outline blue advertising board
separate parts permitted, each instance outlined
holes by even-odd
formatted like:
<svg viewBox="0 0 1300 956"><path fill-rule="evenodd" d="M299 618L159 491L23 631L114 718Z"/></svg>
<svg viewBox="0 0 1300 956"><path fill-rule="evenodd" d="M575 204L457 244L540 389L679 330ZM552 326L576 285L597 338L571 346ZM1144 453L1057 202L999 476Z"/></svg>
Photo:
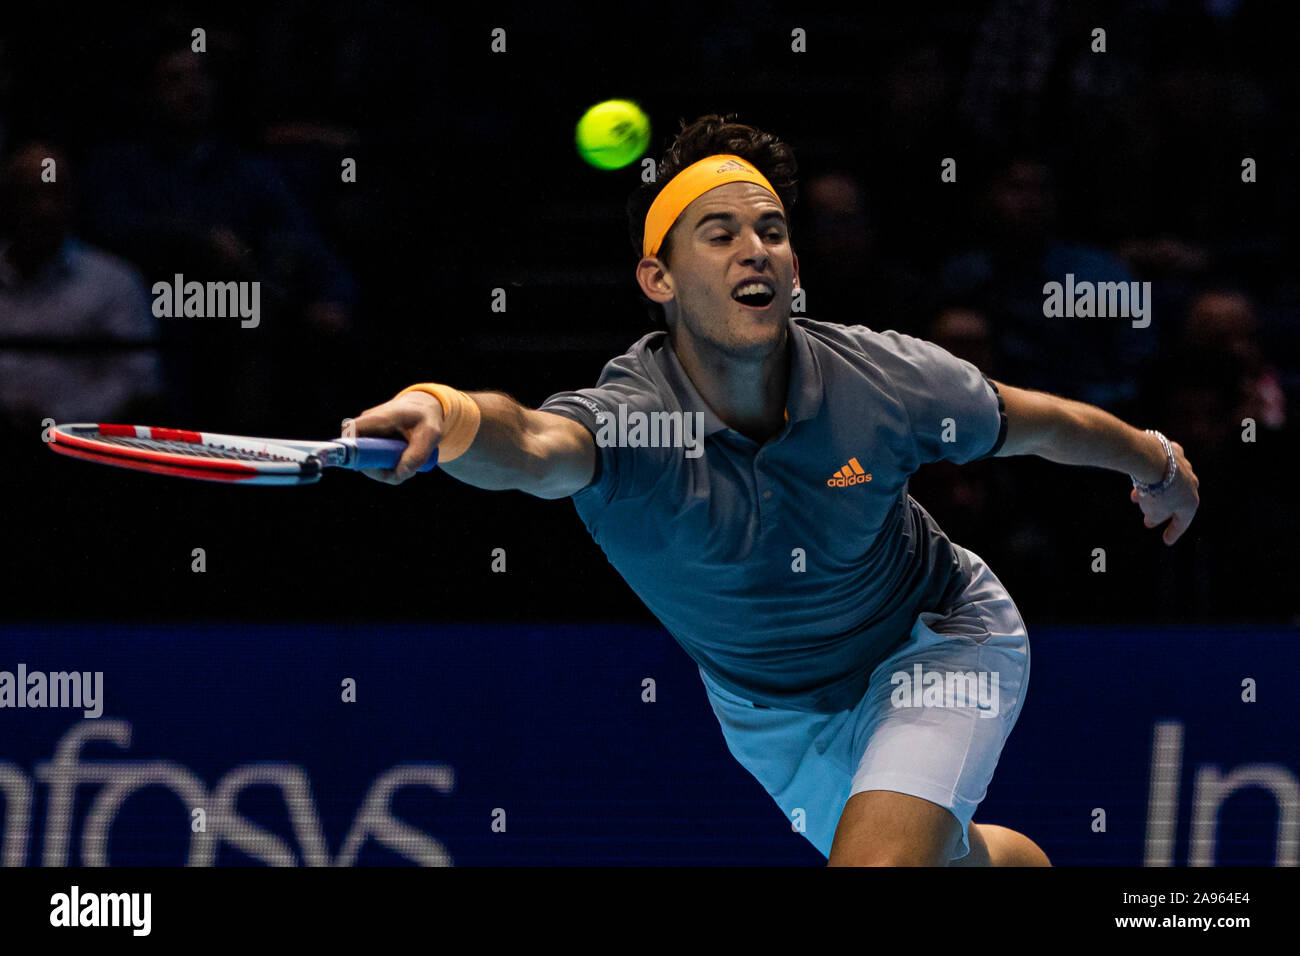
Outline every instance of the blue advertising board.
<svg viewBox="0 0 1300 956"><path fill-rule="evenodd" d="M0 858L6 866L243 865L818 865L825 862L727 750L694 665L661 628L623 625L97 625L5 625L0 633ZM1033 837L1058 865L1295 865L1300 844L1300 745L1296 744L1300 648L1295 631L1250 629L1035 629L1031 625L1032 668L1027 699L976 821L1008 825ZM29 694L19 708L14 694L21 668Z"/></svg>

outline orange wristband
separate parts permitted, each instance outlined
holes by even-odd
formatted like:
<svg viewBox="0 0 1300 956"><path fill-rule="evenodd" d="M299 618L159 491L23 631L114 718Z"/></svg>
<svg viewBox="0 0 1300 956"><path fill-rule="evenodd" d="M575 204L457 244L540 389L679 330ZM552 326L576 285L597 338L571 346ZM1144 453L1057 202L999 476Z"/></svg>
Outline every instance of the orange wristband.
<svg viewBox="0 0 1300 956"><path fill-rule="evenodd" d="M440 464L453 460L465 452L475 439L481 420L481 411L472 398L465 393L450 387L435 383L420 383L402 390L396 397L415 391L421 391L435 396L444 408L444 418L441 438L438 445L438 460Z"/></svg>

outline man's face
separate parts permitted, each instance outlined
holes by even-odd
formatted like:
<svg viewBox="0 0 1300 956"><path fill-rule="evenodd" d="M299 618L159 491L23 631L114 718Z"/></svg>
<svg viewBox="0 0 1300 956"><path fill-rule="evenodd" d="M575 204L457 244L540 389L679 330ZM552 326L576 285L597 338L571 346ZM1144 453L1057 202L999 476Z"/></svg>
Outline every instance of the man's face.
<svg viewBox="0 0 1300 956"><path fill-rule="evenodd" d="M154 95L161 118L170 129L181 132L201 132L207 128L213 116L213 83L201 55L186 51L181 51L163 57L156 66Z"/></svg>
<svg viewBox="0 0 1300 956"><path fill-rule="evenodd" d="M17 247L47 254L57 249L72 228L73 207L66 163L61 155L48 146L33 144L21 149L12 157L4 172L4 184L0 192L0 205L4 206L6 219L4 231ZM55 183L42 182L43 163L47 157L54 159L59 176Z"/></svg>
<svg viewBox="0 0 1300 956"><path fill-rule="evenodd" d="M785 217L777 198L759 185L741 182L718 187L697 198L683 212L671 230L671 269L664 270L658 258L644 258L638 266L638 278L645 293L676 316L676 335L687 335L717 350L737 357L760 356L782 345L790 312L792 293L798 282L798 263L791 247Z"/></svg>
<svg viewBox="0 0 1300 956"><path fill-rule="evenodd" d="M994 216L994 225L1003 228L1007 234L1019 237L1028 236L1039 237L1050 227L1054 214L1054 201L1047 168L1039 163L1027 161L1016 161L995 182L990 192Z"/></svg>

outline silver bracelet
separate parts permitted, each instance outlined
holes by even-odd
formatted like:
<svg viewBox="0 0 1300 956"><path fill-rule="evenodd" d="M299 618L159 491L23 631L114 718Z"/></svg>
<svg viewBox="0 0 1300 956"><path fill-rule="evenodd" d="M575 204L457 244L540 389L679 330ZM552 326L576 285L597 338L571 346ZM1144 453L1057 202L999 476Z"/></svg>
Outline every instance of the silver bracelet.
<svg viewBox="0 0 1300 956"><path fill-rule="evenodd" d="M1166 454L1168 462L1168 471L1161 483L1148 485L1140 481L1134 476L1130 475L1133 485L1138 491L1139 495L1159 496L1171 485L1177 474L1177 468L1174 453L1171 445L1167 438L1159 431L1147 429L1145 433L1154 435L1160 442Z"/></svg>

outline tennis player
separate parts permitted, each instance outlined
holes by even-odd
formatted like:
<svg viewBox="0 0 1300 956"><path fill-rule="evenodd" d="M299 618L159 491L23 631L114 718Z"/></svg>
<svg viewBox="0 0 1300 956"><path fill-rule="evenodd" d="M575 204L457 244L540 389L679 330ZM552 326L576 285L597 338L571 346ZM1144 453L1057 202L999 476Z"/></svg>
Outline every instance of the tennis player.
<svg viewBox="0 0 1300 956"><path fill-rule="evenodd" d="M1179 445L1089 405L998 383L931 343L902 334L791 316L800 272L788 231L797 167L790 147L768 134L714 114L684 127L659 165L660 178L628 200L640 290L664 315L667 328L646 335L605 366L596 387L555 394L534 411L497 392L463 392L437 382L414 385L355 419L357 434L404 437L411 445L395 469L367 473L392 485L409 479L437 446L443 471L483 489L518 489L545 499L569 498L609 560L695 662L730 751L771 795L790 823L835 865L1050 865L1041 848L1018 831L971 822L1025 699L1030 660L1026 628L1010 595L979 555L953 544L908 492L908 478L922 463L1034 454L1055 462L1106 468L1132 477L1131 498L1168 545L1183 535L1198 505L1197 480Z"/></svg>

